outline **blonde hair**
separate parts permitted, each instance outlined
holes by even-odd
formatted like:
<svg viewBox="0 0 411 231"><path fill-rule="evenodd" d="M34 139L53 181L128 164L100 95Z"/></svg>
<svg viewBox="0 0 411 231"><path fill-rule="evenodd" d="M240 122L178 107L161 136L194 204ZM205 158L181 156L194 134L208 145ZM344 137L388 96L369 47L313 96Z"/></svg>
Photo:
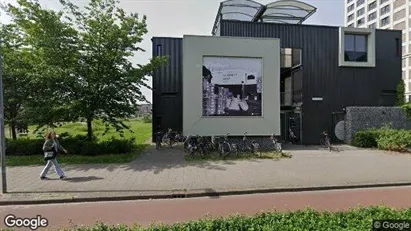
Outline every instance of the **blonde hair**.
<svg viewBox="0 0 411 231"><path fill-rule="evenodd" d="M51 130L45 135L45 139L52 139L51 135L52 137L52 134L54 134L56 135L56 132L53 130Z"/></svg>

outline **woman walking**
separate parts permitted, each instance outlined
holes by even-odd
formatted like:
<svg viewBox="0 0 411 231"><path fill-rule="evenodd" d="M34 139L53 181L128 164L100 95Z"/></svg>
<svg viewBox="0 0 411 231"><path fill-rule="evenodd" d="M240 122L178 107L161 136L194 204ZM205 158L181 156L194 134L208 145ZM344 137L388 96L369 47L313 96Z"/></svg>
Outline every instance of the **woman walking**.
<svg viewBox="0 0 411 231"><path fill-rule="evenodd" d="M54 165L55 170L58 175L59 175L60 179L63 179L67 177L60 167L57 161L57 156L61 151L67 154L67 152L60 144L57 140L57 137L56 132L52 130L52 131L48 132L46 136L46 140L43 146L44 156L44 160L48 162L47 163L40 175L41 180L45 180L49 179L46 176L48 172L52 165Z"/></svg>

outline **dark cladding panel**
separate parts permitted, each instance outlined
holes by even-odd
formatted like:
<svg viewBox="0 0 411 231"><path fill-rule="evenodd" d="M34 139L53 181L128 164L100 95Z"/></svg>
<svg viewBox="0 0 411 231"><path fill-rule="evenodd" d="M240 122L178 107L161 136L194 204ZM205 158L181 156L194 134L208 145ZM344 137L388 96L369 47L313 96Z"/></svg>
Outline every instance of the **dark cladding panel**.
<svg viewBox="0 0 411 231"><path fill-rule="evenodd" d="M154 37L152 40L152 47L153 57L162 56L168 56L168 64L157 69L153 74L153 90L152 94L153 102L153 138L158 126L160 126L163 131L169 127L177 131L182 131L182 54L182 38L166 38Z"/></svg>
<svg viewBox="0 0 411 231"><path fill-rule="evenodd" d="M338 61L339 51L339 27L303 25L245 22L222 20L220 36L247 37L268 37L281 39L281 48L302 48L302 66L303 124L303 143L308 144L318 144L320 132L324 130L335 131L332 123L333 112L341 112L345 106L384 106L395 105L395 97L387 93L395 89L401 78L401 58L398 51L398 44L397 39L401 39L401 32L389 30L376 30L376 68L339 67ZM313 101L311 97L322 97L324 101Z"/></svg>

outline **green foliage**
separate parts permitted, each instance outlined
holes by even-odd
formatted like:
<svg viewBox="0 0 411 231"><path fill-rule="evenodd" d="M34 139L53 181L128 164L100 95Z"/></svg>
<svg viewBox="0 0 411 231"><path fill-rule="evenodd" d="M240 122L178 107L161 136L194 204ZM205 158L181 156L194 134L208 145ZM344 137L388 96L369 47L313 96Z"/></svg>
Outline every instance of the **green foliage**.
<svg viewBox="0 0 411 231"><path fill-rule="evenodd" d="M354 139L354 145L359 147L370 148L376 147L383 150L395 151L402 152L407 151L411 146L411 131L407 130L401 130L393 129L387 126L382 127L384 128L377 129L360 131L355 134Z"/></svg>
<svg viewBox="0 0 411 231"><path fill-rule="evenodd" d="M134 114L140 101L146 101L140 89L142 86L149 87L144 81L158 67L168 60L164 57L155 58L145 65L134 65L130 60L136 52L145 51L137 45L142 42L142 38L147 32L146 16L141 17L136 13L126 14L124 10L118 7L118 1L112 0L90 0L88 6L81 10L69 0L59 0L65 11L45 10L36 0L17 0L17 6L10 4L4 9L12 16L12 21L20 28L24 35L24 40L32 53L33 59L30 73L35 79L32 92L35 97L27 107L27 117L32 119L31 124L46 125L56 128L56 123L83 120L89 125L87 131L89 140L93 138L92 121L97 119L102 121L107 131L111 125L123 137L123 130L130 128L121 120Z"/></svg>
<svg viewBox="0 0 411 231"><path fill-rule="evenodd" d="M378 139L377 138L378 148L380 149L400 152L407 151L407 148L411 147L411 131L405 130L397 130L388 128L384 128L380 130L380 135Z"/></svg>
<svg viewBox="0 0 411 231"><path fill-rule="evenodd" d="M411 209L397 210L384 207L372 207L368 208L363 208L353 209L349 211L331 213L329 212L320 212L310 209L306 209L301 211L281 213L277 212L273 213L263 213L250 217L236 215L228 218L206 219L179 224L171 225L157 225L146 228L137 226L129 228L123 225L115 226L108 226L100 223L93 227L83 227L74 229L78 231L121 231L125 230L136 231L170 231L208 231L231 230L252 230L271 231L302 230L331 230L335 231L342 230L372 230L372 219L411 219Z"/></svg>
<svg viewBox="0 0 411 231"><path fill-rule="evenodd" d="M143 120L144 123L152 123L152 115L150 114L146 114L148 115L144 115Z"/></svg>
<svg viewBox="0 0 411 231"><path fill-rule="evenodd" d="M405 114L407 118L411 120L411 103L407 103L401 106L403 111L404 111Z"/></svg>
<svg viewBox="0 0 411 231"><path fill-rule="evenodd" d="M401 79L397 86L397 106L402 106L405 102L405 85L403 80Z"/></svg>
<svg viewBox="0 0 411 231"><path fill-rule="evenodd" d="M358 147L367 148L376 148L378 147L377 140L379 136L379 130L373 129L371 130L365 130L356 132L354 136L353 145Z"/></svg>
<svg viewBox="0 0 411 231"><path fill-rule="evenodd" d="M134 138L118 140L113 138L109 140L100 142L96 140L89 141L86 136L77 136L75 137L69 137L62 139L60 139L60 143L68 150L72 153L78 155L85 155L92 156L110 154L116 154L127 153L132 152L135 147L135 140ZM42 155L42 146L44 142L44 139L19 139L15 140L7 140L7 144L6 155L10 156L15 155Z"/></svg>
<svg viewBox="0 0 411 231"><path fill-rule="evenodd" d="M3 25L0 27L0 38L2 38L2 44L1 44L3 67L2 71L4 95L4 109L5 123L9 125L13 132L13 139L17 138L16 133L17 125L22 123L24 119L24 109L33 96L31 89L33 82L32 78L29 73L32 68L30 61L33 58L31 53L28 49L23 47L25 44L21 30L14 24Z"/></svg>

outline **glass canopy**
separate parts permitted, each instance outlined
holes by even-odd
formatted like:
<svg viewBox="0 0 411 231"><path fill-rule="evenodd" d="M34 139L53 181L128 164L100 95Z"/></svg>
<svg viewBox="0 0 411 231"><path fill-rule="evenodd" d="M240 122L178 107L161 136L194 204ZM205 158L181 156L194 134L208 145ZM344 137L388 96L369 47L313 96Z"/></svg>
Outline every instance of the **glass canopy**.
<svg viewBox="0 0 411 231"><path fill-rule="evenodd" d="M220 4L212 32L213 36L219 29L219 24L220 20L232 20L256 22L285 23L300 24L313 14L317 10L314 6L295 0L279 0L269 4L265 5L259 3L251 0L227 0L220 3Z"/></svg>

